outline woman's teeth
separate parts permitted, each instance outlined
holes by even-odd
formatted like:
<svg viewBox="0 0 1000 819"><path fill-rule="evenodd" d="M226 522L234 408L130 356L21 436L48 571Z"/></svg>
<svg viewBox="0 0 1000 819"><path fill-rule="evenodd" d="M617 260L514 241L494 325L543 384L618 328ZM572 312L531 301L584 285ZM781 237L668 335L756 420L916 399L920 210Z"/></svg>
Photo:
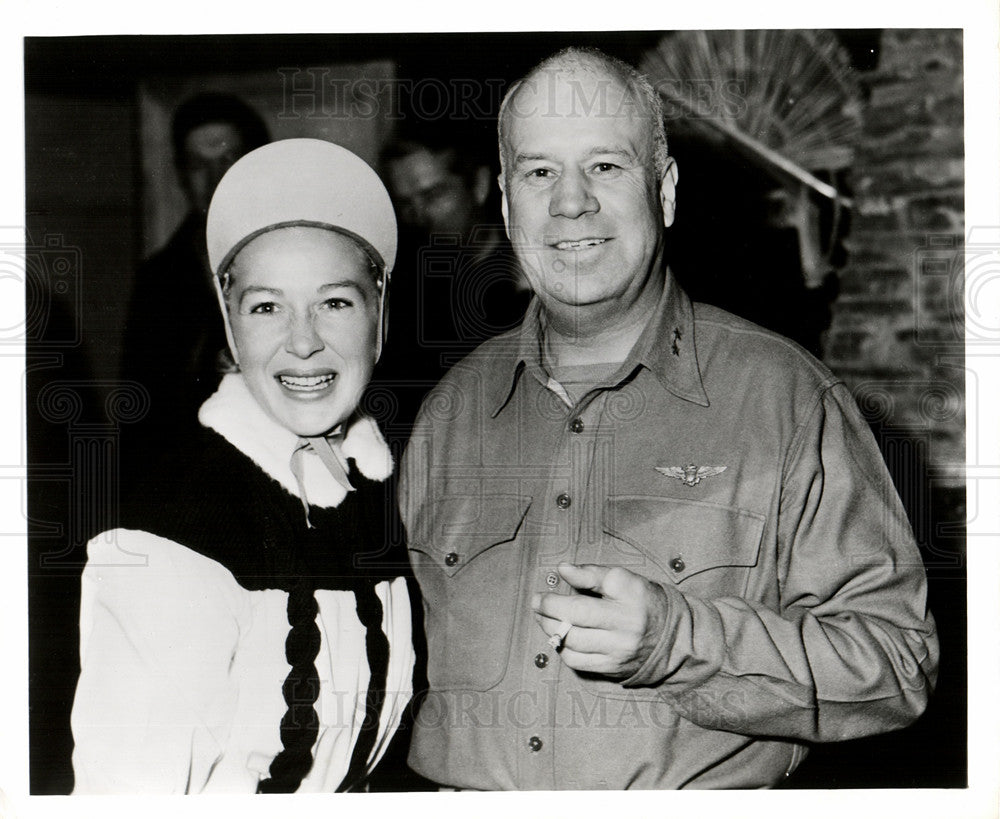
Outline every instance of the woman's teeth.
<svg viewBox="0 0 1000 819"><path fill-rule="evenodd" d="M282 386L292 390L303 391L314 391L323 389L333 382L336 376L335 372L330 374L315 376L301 376L279 375L278 379Z"/></svg>

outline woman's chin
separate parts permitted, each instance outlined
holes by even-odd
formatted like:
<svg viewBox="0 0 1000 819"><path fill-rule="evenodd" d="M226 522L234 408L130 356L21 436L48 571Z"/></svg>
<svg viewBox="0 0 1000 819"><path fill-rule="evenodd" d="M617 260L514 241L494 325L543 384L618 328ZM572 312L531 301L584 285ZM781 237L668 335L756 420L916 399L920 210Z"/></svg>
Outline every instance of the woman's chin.
<svg viewBox="0 0 1000 819"><path fill-rule="evenodd" d="M346 420L352 413L341 406L335 407L322 407L318 406L309 408L291 407L282 407L271 415L284 427L300 437L316 437L329 434Z"/></svg>
<svg viewBox="0 0 1000 819"><path fill-rule="evenodd" d="M294 433L300 437L319 437L327 435L331 433L344 422L345 418L338 415L335 419L330 419L313 423L305 423L297 424L293 427L289 427Z"/></svg>

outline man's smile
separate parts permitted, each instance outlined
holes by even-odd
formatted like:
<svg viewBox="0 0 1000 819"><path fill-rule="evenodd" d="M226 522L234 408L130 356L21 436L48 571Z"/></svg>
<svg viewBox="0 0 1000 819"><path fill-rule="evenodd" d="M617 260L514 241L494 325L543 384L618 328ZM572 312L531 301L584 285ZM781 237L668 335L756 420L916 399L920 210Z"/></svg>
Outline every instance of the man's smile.
<svg viewBox="0 0 1000 819"><path fill-rule="evenodd" d="M554 243L550 246L561 251L572 251L583 250L598 246L610 241L609 238L587 237L589 238L562 240Z"/></svg>

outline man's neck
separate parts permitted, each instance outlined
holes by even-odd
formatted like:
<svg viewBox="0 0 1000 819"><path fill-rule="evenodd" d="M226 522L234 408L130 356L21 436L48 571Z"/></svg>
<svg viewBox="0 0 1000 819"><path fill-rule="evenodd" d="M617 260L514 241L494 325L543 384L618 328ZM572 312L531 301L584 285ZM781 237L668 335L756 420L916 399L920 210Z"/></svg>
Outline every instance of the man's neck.
<svg viewBox="0 0 1000 819"><path fill-rule="evenodd" d="M573 366L624 361L643 332L659 302L664 284L663 277L656 273L638 297L623 307L621 303L554 308L545 306L542 316L544 355L553 366Z"/></svg>

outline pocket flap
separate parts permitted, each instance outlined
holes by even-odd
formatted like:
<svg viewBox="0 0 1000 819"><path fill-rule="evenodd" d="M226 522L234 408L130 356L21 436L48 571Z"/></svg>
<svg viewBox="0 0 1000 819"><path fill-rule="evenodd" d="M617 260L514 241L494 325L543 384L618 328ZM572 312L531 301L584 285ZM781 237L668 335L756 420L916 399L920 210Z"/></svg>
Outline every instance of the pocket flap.
<svg viewBox="0 0 1000 819"><path fill-rule="evenodd" d="M477 494L466 496L446 496L437 499L428 511L430 525L424 529L423 536L410 544L410 549L424 553L449 576L454 576L479 555L494 546L512 541L517 536L531 503L531 497L516 495L488 495Z"/></svg>
<svg viewBox="0 0 1000 819"><path fill-rule="evenodd" d="M604 529L608 534L633 546L660 569L664 576L678 582L709 569L728 566L750 567L756 564L765 521L765 516L744 509L705 502L656 496L613 496L606 501Z"/></svg>

